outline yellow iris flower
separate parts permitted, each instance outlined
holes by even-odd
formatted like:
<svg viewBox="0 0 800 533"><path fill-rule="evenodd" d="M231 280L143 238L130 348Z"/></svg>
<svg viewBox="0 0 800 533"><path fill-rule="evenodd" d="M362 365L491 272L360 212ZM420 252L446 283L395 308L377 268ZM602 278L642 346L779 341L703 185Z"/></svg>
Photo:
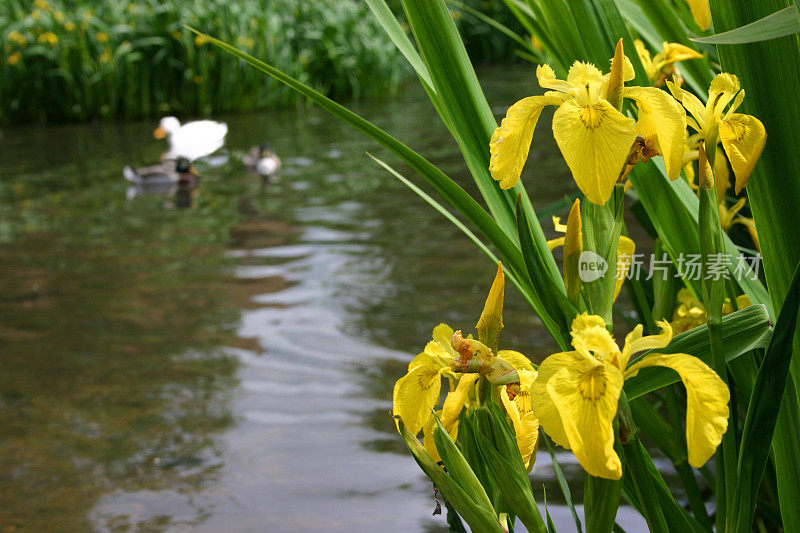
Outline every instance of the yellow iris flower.
<svg viewBox="0 0 800 533"><path fill-rule="evenodd" d="M667 85L675 98L682 103L691 116L687 121L688 126L697 131L708 149L720 142L733 169L735 177L735 191L737 195L745 185L764 147L766 134L763 124L755 117L735 112L742 102L745 95L736 76L728 73L721 73L714 77L709 90L709 98L705 106L696 96L668 81Z"/></svg>
<svg viewBox="0 0 800 533"><path fill-rule="evenodd" d="M548 105L557 106L552 123L553 135L577 185L591 202L603 205L609 198L617 181L623 174L631 157L663 155L669 177L674 180L679 176L686 136L685 112L669 95L653 87L624 87L623 83L636 77L630 62L624 57L620 40L611 73L604 75L593 64L577 62L571 66L566 80L557 79L552 68L547 64L538 66L537 75L540 86L551 90L542 95L524 98L511 106L490 140L491 160L489 170L504 190L516 186L530 149L535 127L543 108ZM623 97L633 99L639 108L638 122L622 114L616 107ZM636 153L634 145L639 136L642 144Z"/></svg>
<svg viewBox="0 0 800 533"><path fill-rule="evenodd" d="M538 436L538 421L521 399L528 396L536 370L527 357L513 350L498 350L495 355L490 347L469 335L465 338L446 324L440 324L433 329L432 339L409 364L407 374L396 382L393 391L393 415L400 418L410 434L416 435L423 430L423 444L431 457L438 461L439 455L433 442L434 410L440 401L442 378L448 378L449 390L440 410L436 412L446 430L454 440L457 436L459 413L478 399L477 389L481 376L502 389L508 400L514 399L518 408L506 411L515 428L520 452L527 467L532 467ZM502 326L502 309L504 294L504 278L502 265L498 265L498 270L481 316L476 326L481 338L495 346Z"/></svg>
<svg viewBox="0 0 800 533"><path fill-rule="evenodd" d="M699 326L706 323L707 319L706 309L703 303L692 295L690 290L684 288L679 291L677 298L679 304L676 308L673 314L673 318L670 324L675 334L679 334ZM752 304L747 295L741 295L736 298L736 309L742 309ZM722 315L725 316L735 311L729 298L726 298L723 304Z"/></svg>
<svg viewBox="0 0 800 533"><path fill-rule="evenodd" d="M677 372L687 390L687 413L686 432L689 464L699 468L712 456L727 428L729 392L725 384L714 371L699 359L687 354L649 354L628 365L631 355L637 352L666 347L672 338L672 329L666 321L659 322L662 334L643 337L641 324L626 336L624 348L620 350L601 317L584 313L575 318L571 332L574 351L554 354L546 358L538 370L538 376L532 387L533 410L545 431L557 444L572 450L582 467L591 475L609 479L621 479L622 463L614 450L614 424L624 380L635 375L644 367L664 366Z"/></svg>
<svg viewBox="0 0 800 533"><path fill-rule="evenodd" d="M650 52L642 41L638 39L634 41L637 53L644 67L648 77L652 84L657 87L663 85L666 80L677 74L677 70L673 63L681 61L702 58L701 54L694 50L678 43L663 42L662 51L651 57Z"/></svg>

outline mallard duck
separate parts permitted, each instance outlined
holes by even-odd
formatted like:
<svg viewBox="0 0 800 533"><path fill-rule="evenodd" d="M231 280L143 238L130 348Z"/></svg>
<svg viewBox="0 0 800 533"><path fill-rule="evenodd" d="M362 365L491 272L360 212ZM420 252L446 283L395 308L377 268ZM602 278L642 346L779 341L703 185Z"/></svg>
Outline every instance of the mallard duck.
<svg viewBox="0 0 800 533"><path fill-rule="evenodd" d="M262 176L266 177L273 176L280 168L282 162L272 149L270 144L266 142L258 146L252 147L249 153L243 157L243 163L250 169Z"/></svg>
<svg viewBox="0 0 800 533"><path fill-rule="evenodd" d="M223 146L228 129L226 124L209 120L194 121L181 125L177 118L171 116L162 118L153 135L157 139L167 138L170 146L169 150L162 158L166 160L182 157L192 161L211 154Z"/></svg>
<svg viewBox="0 0 800 533"><path fill-rule="evenodd" d="M176 160L166 161L162 163L143 167L133 168L126 166L123 170L123 174L126 179L132 183L139 186L150 186L154 187L161 186L171 186L181 183L191 183L196 182L197 177L191 164L187 158L181 157Z"/></svg>

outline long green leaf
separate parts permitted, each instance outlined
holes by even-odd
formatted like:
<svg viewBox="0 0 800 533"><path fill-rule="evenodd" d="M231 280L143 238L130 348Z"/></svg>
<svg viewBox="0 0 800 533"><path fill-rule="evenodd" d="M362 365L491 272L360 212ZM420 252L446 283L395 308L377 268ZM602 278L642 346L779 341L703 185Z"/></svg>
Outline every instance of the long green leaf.
<svg viewBox="0 0 800 533"><path fill-rule="evenodd" d="M732 30L708 36L693 38L695 42L718 45L733 44L742 44L763 41L782 37L800 32L800 18L794 5L792 5L756 21Z"/></svg>
<svg viewBox="0 0 800 533"><path fill-rule="evenodd" d="M794 67L800 63L800 43L792 36L754 43L719 46L718 50L723 70L736 74L746 95L739 112L753 115L763 122L768 138L760 159L749 179L747 191L751 209L759 234L764 271L776 312L788 293L795 267L800 260L800 234L796 227L797 214L800 210L800 152L796 149L800 142L800 100L790 97L800 89L800 69ZM800 531L800 462L800 421L798 415L800 408L796 391L800 391L800 358L794 357L790 363L792 384L787 387L773 441L773 448L781 515L785 531ZM724 32L755 21L792 5L792 0L727 0L723 2L710 2L715 30ZM800 354L800 344L795 340L793 351Z"/></svg>
<svg viewBox="0 0 800 533"><path fill-rule="evenodd" d="M738 463L738 476L735 492L735 503L731 525L734 531L744 533L751 530L756 504L756 499L769 456L770 446L777 421L779 410L775 407L780 404L783 398L788 376L789 365L792 355L792 342L795 334L800 303L800 268L798 268L784 303L768 348L757 375L755 386L752 392L746 417Z"/></svg>
<svg viewBox="0 0 800 533"><path fill-rule="evenodd" d="M530 40L524 38L506 26L494 19L475 9L464 3L457 0L447 0L449 4L477 18L483 22L496 29L514 41L535 56L539 56L539 51L535 48Z"/></svg>
<svg viewBox="0 0 800 533"><path fill-rule="evenodd" d="M402 422L398 419L398 426L401 436L416 462L441 492L449 504L453 506L469 525L473 531L484 531L488 533L505 533L493 513L487 510L483 506L471 499L455 480L446 473L429 455L417 438L409 434Z"/></svg>
<svg viewBox="0 0 800 533"><path fill-rule="evenodd" d="M582 525L572 499L571 492L567 480L561 467L549 438L546 434L542 433L540 439L544 441L547 447L553 469L555 473L557 481L564 497L566 503L571 512L578 533L582 533Z"/></svg>

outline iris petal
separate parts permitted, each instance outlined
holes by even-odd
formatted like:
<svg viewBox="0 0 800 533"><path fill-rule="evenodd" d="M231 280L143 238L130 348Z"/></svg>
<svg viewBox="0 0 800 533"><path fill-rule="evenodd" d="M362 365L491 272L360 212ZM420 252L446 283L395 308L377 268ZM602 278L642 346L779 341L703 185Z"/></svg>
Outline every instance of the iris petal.
<svg viewBox="0 0 800 533"><path fill-rule="evenodd" d="M561 446L566 441L581 465L589 474L609 479L620 479L622 472L621 462L614 449L613 421L617 413L619 397L622 389L623 379L622 374L617 368L576 352L565 352L549 356L541 365L532 392L534 410L544 430Z"/></svg>
<svg viewBox="0 0 800 533"><path fill-rule="evenodd" d="M664 160L668 177L672 180L679 178L686 141L686 116L683 107L667 93L659 89L648 87L630 87L623 89L623 96L635 100L639 111L636 126L636 131L645 138L646 143L654 145Z"/></svg>
<svg viewBox="0 0 800 533"><path fill-rule="evenodd" d="M719 133L721 142L733 169L735 177L735 191L737 195L746 184L752 171L760 156L766 140L766 134L764 126L757 118L749 115L734 113L724 120L720 120Z"/></svg>
<svg viewBox="0 0 800 533"><path fill-rule="evenodd" d="M393 391L393 414L400 417L411 435L417 435L430 416L432 408L438 403L441 386L440 368L436 365L423 365L415 368L397 381Z"/></svg>
<svg viewBox="0 0 800 533"><path fill-rule="evenodd" d="M596 103L580 107L575 101L567 101L556 110L553 120L553 134L578 186L591 202L602 205L608 200L629 156L632 145L636 137L634 121L624 116L603 99Z"/></svg>
<svg viewBox="0 0 800 533"><path fill-rule="evenodd" d="M508 109L506 116L492 136L490 143L490 150L491 156L489 168L492 177L499 182L502 189L508 189L514 187L519 179L530 149L536 124L543 108L547 105L557 105L563 101L562 96L550 95L527 97L517 102Z"/></svg>
<svg viewBox="0 0 800 533"><path fill-rule="evenodd" d="M688 461L693 467L701 468L714 453L727 429L729 412L728 407L730 396L727 386L715 372L698 358L687 354L652 354L644 357L629 368L625 373L626 378L635 376L642 367L659 366L670 368L678 373L687 391L687 411L686 426L688 454Z"/></svg>

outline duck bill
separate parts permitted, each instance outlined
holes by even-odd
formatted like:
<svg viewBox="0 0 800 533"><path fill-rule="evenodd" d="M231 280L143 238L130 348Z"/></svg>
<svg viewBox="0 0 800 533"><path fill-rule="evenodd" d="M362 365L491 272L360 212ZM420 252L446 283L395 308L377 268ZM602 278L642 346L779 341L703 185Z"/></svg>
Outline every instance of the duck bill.
<svg viewBox="0 0 800 533"><path fill-rule="evenodd" d="M155 139L163 139L167 136L167 132L163 127L159 126L154 132L153 135Z"/></svg>

